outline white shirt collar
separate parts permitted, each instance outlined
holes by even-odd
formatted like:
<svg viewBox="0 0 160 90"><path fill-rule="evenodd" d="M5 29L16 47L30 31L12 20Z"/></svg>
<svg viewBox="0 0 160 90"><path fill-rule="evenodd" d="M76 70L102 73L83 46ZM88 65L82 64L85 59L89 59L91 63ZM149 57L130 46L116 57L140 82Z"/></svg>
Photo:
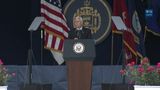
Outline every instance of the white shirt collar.
<svg viewBox="0 0 160 90"><path fill-rule="evenodd" d="M82 30L82 27L78 28L75 29L77 30Z"/></svg>

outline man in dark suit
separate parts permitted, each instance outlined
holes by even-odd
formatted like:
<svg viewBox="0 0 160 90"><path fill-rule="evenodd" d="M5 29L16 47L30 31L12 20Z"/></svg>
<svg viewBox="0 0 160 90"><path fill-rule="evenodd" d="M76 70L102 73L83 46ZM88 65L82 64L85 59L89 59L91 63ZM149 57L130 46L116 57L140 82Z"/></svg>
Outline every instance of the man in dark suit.
<svg viewBox="0 0 160 90"><path fill-rule="evenodd" d="M71 39L92 39L92 37L91 30L87 28L83 27L83 21L82 17L78 16L76 16L73 21L73 26L74 28L70 30L72 31L69 31L69 35L68 38Z"/></svg>

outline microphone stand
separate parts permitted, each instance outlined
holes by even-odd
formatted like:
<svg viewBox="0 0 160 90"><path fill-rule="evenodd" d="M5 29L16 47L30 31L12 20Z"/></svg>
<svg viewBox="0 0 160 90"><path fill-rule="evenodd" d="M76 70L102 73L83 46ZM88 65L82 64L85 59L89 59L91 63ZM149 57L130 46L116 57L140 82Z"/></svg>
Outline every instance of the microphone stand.
<svg viewBox="0 0 160 90"><path fill-rule="evenodd" d="M125 69L125 57L124 44L123 40L124 36L123 33L124 35L124 30L127 30L127 28L125 24L121 18L120 16L112 16L112 20L118 30L122 30L122 55L123 53L122 58L122 69ZM123 84L125 84L125 77L124 75L122 80Z"/></svg>
<svg viewBox="0 0 160 90"><path fill-rule="evenodd" d="M124 48L124 41L123 43L124 37L124 31L122 31L122 70L126 69L125 68L125 63L126 65L125 58L125 48L124 50L125 46ZM122 83L125 84L126 83L125 80L125 75L123 75L122 79Z"/></svg>
<svg viewBox="0 0 160 90"><path fill-rule="evenodd" d="M32 42L33 41L32 38L33 31L30 31L30 49L28 51L28 57L29 61L28 59L29 63L29 67L28 65L29 73L29 78L28 76L29 80L29 85L33 84L32 83L32 60L34 56L32 45L33 45Z"/></svg>
<svg viewBox="0 0 160 90"><path fill-rule="evenodd" d="M30 49L28 51L28 57L29 67L28 65L29 71L29 76L28 74L29 78L28 76L29 80L29 85L33 84L32 83L32 59L36 59L33 57L35 57L33 51L33 31L36 31L42 22L43 20L44 22L44 18L42 17L36 17L30 26L28 30L29 32L30 30ZM41 55L41 61L42 63L42 58L43 58ZM41 37L42 39L42 36ZM42 43L42 42L41 41L41 43ZM42 51L42 50L41 49L41 51ZM41 53L42 55L42 52Z"/></svg>

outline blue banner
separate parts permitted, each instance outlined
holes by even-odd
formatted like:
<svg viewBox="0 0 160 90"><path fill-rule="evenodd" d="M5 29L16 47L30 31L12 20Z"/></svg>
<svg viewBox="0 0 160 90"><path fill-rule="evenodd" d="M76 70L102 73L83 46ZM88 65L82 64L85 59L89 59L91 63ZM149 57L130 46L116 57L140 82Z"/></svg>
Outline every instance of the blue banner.
<svg viewBox="0 0 160 90"><path fill-rule="evenodd" d="M160 36L160 0L147 0L147 7L145 11L146 25L147 23L148 31L149 31L156 35Z"/></svg>

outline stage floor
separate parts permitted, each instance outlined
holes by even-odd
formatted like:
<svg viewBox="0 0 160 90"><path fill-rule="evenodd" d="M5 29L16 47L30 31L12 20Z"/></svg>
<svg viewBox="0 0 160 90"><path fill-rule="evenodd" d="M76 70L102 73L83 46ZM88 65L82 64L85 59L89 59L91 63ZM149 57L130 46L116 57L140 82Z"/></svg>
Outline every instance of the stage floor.
<svg viewBox="0 0 160 90"><path fill-rule="evenodd" d="M67 90L67 77L66 66L48 66L34 65L32 69L32 83L41 84L51 84L52 86L52 90ZM93 67L92 80L92 90L102 90L101 85L102 87L102 83L117 84L122 83L122 78L119 72L121 68L122 67L118 65L116 66L103 66L99 65L101 66L95 66ZM11 72L15 72L16 74L16 76L9 80L8 83L8 90L20 90L20 86L28 84L29 80L28 75L28 66L9 65L7 67L10 73Z"/></svg>

